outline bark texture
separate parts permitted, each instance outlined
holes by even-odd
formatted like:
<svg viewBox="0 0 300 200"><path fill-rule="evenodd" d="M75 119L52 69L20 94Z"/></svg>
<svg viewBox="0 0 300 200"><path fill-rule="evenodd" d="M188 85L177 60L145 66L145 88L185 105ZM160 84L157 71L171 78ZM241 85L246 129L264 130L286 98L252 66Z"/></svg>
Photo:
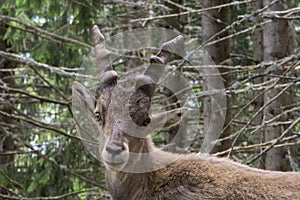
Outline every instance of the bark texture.
<svg viewBox="0 0 300 200"><path fill-rule="evenodd" d="M256 63L260 63L262 62L264 58L263 35L263 28L262 26L258 26L254 31L252 36L253 42L253 57ZM263 106L263 102L264 96L260 93L263 91L254 91L254 97L257 97L254 102L254 113L255 113ZM254 143L263 143L264 141L264 134L263 132L260 128L259 130L255 132L254 139ZM257 168L265 169L265 164L264 159L265 161L265 155L264 155L258 159L255 164ZM261 111L253 120L254 124L258 126L262 124L262 121L263 115ZM257 10L262 8L263 6L263 0L258 0L253 3L253 10ZM254 80L254 84L259 84L263 82L263 77L259 76ZM262 18L260 16L256 16L255 21L256 25L257 24L262 22ZM261 68L258 72L258 73L262 73L263 71Z"/></svg>
<svg viewBox="0 0 300 200"><path fill-rule="evenodd" d="M275 61L284 57L290 55L292 48L292 30L287 20L274 19L271 23L265 24L264 29L263 37L264 45L264 61ZM288 108L287 106L292 104L292 99L291 90L289 89L284 92L280 95L279 94L283 88L273 88L265 92L264 99L264 103L267 104L273 98L277 96L276 100L272 101L264 110L264 121L268 121ZM288 162L286 154L286 147L282 147L278 148L274 148L267 152L265 161L266 165L266 169L273 170L278 170L285 171L290 170L289 162ZM283 132L286 128L283 124L278 126L267 126L265 129L265 140L269 141L279 137ZM284 83L284 80L276 78L276 75L282 75L286 73L283 66L271 66L267 69L270 75L265 77L265 81L278 81L278 83ZM289 6L287 1L279 1L279 2L270 7L268 11L279 11L284 10L286 6ZM264 6L268 5L272 0L263 0ZM280 118L280 121L286 121L284 116Z"/></svg>
<svg viewBox="0 0 300 200"><path fill-rule="evenodd" d="M207 41L216 34L223 30L227 26L228 22L228 11L227 6L226 8L216 9L210 10L203 12L202 18L203 36L203 42ZM211 58L204 57L204 64L209 65L216 64L220 64L224 61L229 58L230 54L230 45L229 40L224 40L214 44L206 46L205 49ZM204 97L204 133L209 135L213 140L218 137L211 134L219 134L215 131L209 131L211 124L218 123L210 121L214 118L214 114L211 109L212 103L212 97ZM227 0L203 0L203 8L208 8L226 3L227 3ZM229 148L232 141L226 140L219 144L215 145L211 153L218 152ZM230 98L227 98L227 106L225 122L225 126L229 122L231 118L230 108ZM230 83L230 77L223 74L222 77L225 82L224 84L226 88ZM225 137L230 135L230 129L229 127L222 131L221 138ZM212 40L216 40L223 37L229 33L226 31L221 34ZM208 90L206 83L203 90ZM224 70L219 71L222 73L227 72ZM205 78L209 79L210 77Z"/></svg>
<svg viewBox="0 0 300 200"><path fill-rule="evenodd" d="M16 147L14 143L13 130L13 120L9 117L1 115L0 120L0 153L4 153L4 155L0 155L0 165L7 169L11 166L8 165L15 160L13 155L5 155L7 152L16 150ZM12 106L11 106L13 102L9 99L9 91L4 89L0 89L0 101L6 103L1 103L0 106L1 111L11 114L13 110ZM0 73L0 79L3 83L9 87L15 88L15 82L13 78L13 72L4 72ZM5 51L7 50L7 44L4 38L7 28L3 24L0 28L0 50ZM16 64L3 58L0 61L0 69L14 69ZM0 188L0 194L8 194L1 185Z"/></svg>

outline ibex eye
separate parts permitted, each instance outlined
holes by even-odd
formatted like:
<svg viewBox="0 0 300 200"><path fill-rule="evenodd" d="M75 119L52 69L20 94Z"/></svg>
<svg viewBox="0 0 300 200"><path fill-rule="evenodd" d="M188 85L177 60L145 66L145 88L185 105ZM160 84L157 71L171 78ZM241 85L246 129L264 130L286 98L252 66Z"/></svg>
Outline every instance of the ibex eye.
<svg viewBox="0 0 300 200"><path fill-rule="evenodd" d="M101 120L101 116L99 112L95 112L95 118L98 122L99 121Z"/></svg>

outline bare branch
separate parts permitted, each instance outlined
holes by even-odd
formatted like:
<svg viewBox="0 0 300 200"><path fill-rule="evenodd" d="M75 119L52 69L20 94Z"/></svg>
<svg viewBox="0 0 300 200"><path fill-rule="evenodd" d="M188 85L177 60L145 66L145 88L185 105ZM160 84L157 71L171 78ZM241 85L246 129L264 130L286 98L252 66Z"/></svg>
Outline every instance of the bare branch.
<svg viewBox="0 0 300 200"><path fill-rule="evenodd" d="M132 20L129 21L132 23L142 21L149 21L154 20L167 18L176 17L183 15L187 15L193 13L199 13L210 10L223 8L226 7L238 5L250 3L254 1L255 0L246 0L244 1L236 1L226 4L224 4L208 8L195 10L172 14L159 16L145 18L141 18Z"/></svg>
<svg viewBox="0 0 300 200"><path fill-rule="evenodd" d="M65 132L60 130L61 129L54 128L54 127L50 125L40 121L36 119L31 118L27 116L26 117L14 114L10 114L1 110L0 111L0 115L6 116L11 118L14 119L21 120L30 124L32 124L38 127L50 130L60 134L68 138L72 139L76 141L80 141L80 138L77 137L66 133Z"/></svg>
<svg viewBox="0 0 300 200"><path fill-rule="evenodd" d="M251 159L251 160L246 163L249 164L250 164L256 160L262 155L273 148L273 147L281 141L288 132L298 124L299 121L300 123L300 117L298 117L282 134L277 138L271 141L272 142L268 147L263 150L258 154Z"/></svg>
<svg viewBox="0 0 300 200"><path fill-rule="evenodd" d="M80 45L87 48L91 48L93 47L85 43L69 38L64 37L53 33L50 33L38 27L32 25L28 23L17 18L9 17L11 16L0 15L1 22L2 21L12 21L20 24L32 31L29 31L32 33L44 35L51 38L61 41L74 44Z"/></svg>
<svg viewBox="0 0 300 200"><path fill-rule="evenodd" d="M60 101L55 99L51 99L47 97L39 96L32 94L29 93L24 90L13 88L8 87L6 86L0 85L0 89L3 89L5 91L14 93L23 94L31 98L37 99L41 101L42 102L48 102L62 105L66 106L70 104L71 102L64 101Z"/></svg>
<svg viewBox="0 0 300 200"><path fill-rule="evenodd" d="M16 54L3 51L0 50L0 57L2 57L9 60L26 65L37 67L45 69L62 76L79 77L88 78L86 79L91 79L95 78L93 76L85 75L77 73L72 72L72 73L66 71L61 68L42 63L40 63L36 61L31 58L29 58Z"/></svg>

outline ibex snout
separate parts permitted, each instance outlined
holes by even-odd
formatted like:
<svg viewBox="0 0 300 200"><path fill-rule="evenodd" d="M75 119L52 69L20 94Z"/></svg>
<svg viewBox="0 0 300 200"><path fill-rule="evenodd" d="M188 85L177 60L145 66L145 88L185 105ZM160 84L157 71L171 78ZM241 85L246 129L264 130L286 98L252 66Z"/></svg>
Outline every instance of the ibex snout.
<svg viewBox="0 0 300 200"><path fill-rule="evenodd" d="M124 145L120 145L112 143L108 144L107 144L105 149L107 152L108 153L112 155L112 156L116 156L122 153L122 151L126 150L125 149Z"/></svg>
<svg viewBox="0 0 300 200"><path fill-rule="evenodd" d="M129 151L127 143L125 143L125 140L123 132L118 129L114 131L113 131L109 138L105 144L105 147L102 153L102 155L105 165L110 168L119 169L126 164L127 161L129 156Z"/></svg>

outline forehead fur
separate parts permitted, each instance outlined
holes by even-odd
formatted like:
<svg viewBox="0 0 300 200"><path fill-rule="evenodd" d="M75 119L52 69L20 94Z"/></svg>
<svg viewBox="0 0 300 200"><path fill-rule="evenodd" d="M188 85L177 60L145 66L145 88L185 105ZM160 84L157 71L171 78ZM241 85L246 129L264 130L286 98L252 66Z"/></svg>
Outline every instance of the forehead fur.
<svg viewBox="0 0 300 200"><path fill-rule="evenodd" d="M144 93L142 89L125 90L120 87L116 86L109 89L100 94L100 96L98 99L98 104L101 104L108 113L105 114L110 117L105 120L123 120L125 121L132 120L136 125L143 126L147 125L150 121L149 114L151 103L151 98Z"/></svg>

